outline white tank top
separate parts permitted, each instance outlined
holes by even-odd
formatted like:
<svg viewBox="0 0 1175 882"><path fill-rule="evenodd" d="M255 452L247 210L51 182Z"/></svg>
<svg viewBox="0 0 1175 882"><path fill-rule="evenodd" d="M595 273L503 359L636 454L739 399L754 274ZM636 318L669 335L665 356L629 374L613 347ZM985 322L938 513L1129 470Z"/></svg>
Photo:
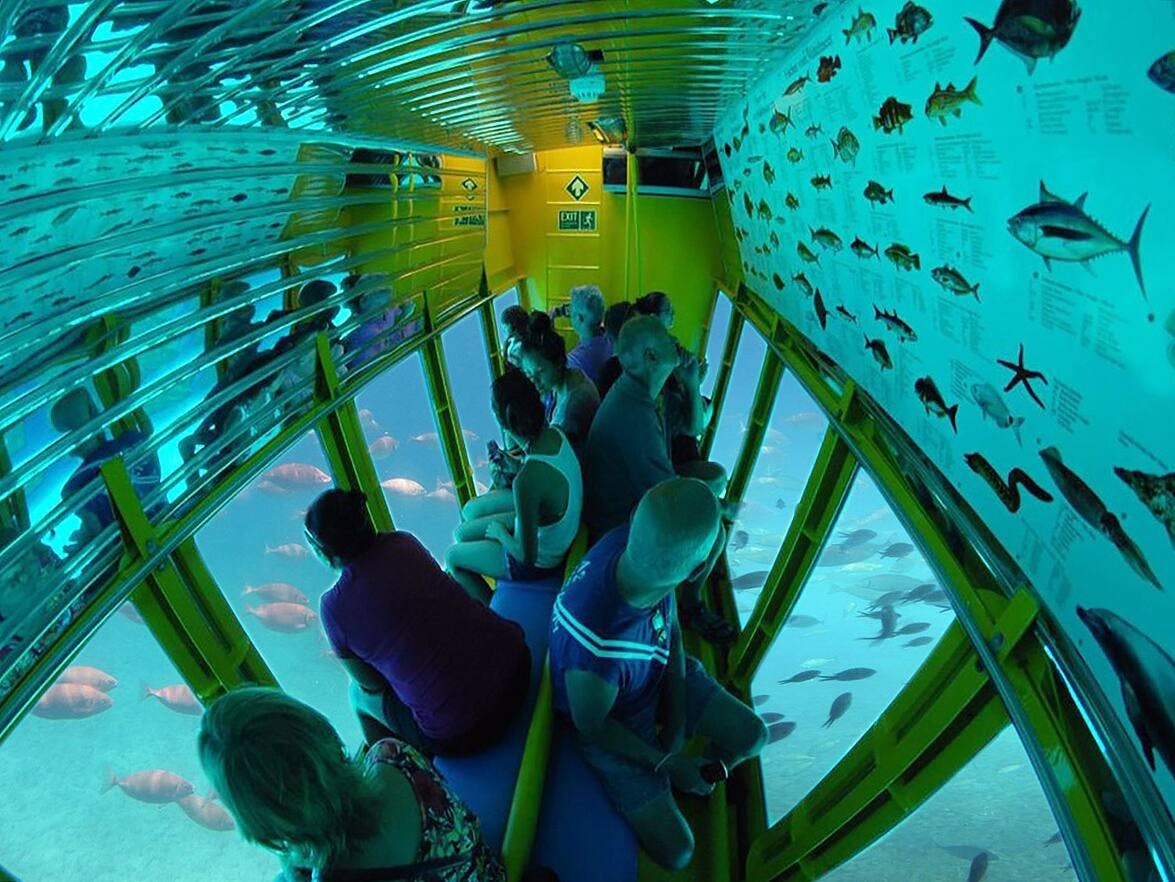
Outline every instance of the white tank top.
<svg viewBox="0 0 1175 882"><path fill-rule="evenodd" d="M536 566L540 568L551 568L562 562L575 539L580 523L583 499L582 476L579 461L571 444L561 429L555 428L559 435L560 445L558 452L552 455L529 454L527 460L545 463L559 472L568 483L568 497L566 511L557 522L539 527L537 535L537 545Z"/></svg>

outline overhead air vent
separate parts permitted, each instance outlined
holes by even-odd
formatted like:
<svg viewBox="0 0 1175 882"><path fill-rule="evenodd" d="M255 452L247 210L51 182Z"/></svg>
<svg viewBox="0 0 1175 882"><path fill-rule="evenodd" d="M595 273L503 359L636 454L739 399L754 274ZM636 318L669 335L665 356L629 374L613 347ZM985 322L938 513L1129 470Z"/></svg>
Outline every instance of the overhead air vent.
<svg viewBox="0 0 1175 882"><path fill-rule="evenodd" d="M637 150L637 194L709 198L712 191L706 163L701 150L696 148L653 149L655 148ZM627 191L627 152L621 148L606 148L603 152L603 188L606 192L623 193Z"/></svg>

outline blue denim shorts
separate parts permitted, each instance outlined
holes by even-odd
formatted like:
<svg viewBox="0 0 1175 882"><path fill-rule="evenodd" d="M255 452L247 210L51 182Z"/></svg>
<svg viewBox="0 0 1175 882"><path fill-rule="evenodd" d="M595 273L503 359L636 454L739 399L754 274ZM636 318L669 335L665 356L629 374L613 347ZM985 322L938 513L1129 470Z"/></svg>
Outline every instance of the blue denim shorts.
<svg viewBox="0 0 1175 882"><path fill-rule="evenodd" d="M626 817L672 789L669 779L665 772L657 772L588 742L577 732L577 738L582 755L597 774L605 790L620 813ZM685 734L687 739L693 736L707 704L721 686L694 657L687 655L685 669ZM635 715L618 721L647 743L660 749L660 743L657 732L657 706L646 706Z"/></svg>
<svg viewBox="0 0 1175 882"><path fill-rule="evenodd" d="M503 553L505 561L507 578L511 581L516 582L542 581L552 577L562 577L564 568L562 564L551 568L544 568L522 562L514 558L503 548Z"/></svg>

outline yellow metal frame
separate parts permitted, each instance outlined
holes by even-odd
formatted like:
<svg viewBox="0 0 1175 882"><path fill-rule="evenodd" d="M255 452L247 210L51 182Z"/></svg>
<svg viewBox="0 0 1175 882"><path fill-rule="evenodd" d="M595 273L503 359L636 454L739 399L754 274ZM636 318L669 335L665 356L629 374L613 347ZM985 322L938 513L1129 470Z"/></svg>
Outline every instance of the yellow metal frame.
<svg viewBox="0 0 1175 882"><path fill-rule="evenodd" d="M480 295L484 298L479 310L483 333L486 354L489 361L491 376L495 379L503 374L506 368L505 356L501 348L494 309L493 297L486 276L483 270L480 286Z"/></svg>

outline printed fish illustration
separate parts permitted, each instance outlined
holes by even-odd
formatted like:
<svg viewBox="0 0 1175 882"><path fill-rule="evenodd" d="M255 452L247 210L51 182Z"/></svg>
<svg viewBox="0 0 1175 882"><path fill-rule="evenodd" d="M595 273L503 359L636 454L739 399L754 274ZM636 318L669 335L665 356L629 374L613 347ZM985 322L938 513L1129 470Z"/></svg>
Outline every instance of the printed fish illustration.
<svg viewBox="0 0 1175 882"><path fill-rule="evenodd" d="M765 199L761 199L757 206L757 217L762 220L771 220L773 216L770 206Z"/></svg>
<svg viewBox="0 0 1175 882"><path fill-rule="evenodd" d="M813 252L802 242L797 242L797 252L801 259L806 262L815 263L819 263L819 256Z"/></svg>
<svg viewBox="0 0 1175 882"><path fill-rule="evenodd" d="M977 77L973 77L966 87L961 90L949 83L944 89L937 83L925 106L925 114L932 119L938 119L944 127L947 123L947 117L952 115L958 118L962 116L962 107L967 103L983 105L976 92L977 84Z"/></svg>
<svg viewBox="0 0 1175 882"><path fill-rule="evenodd" d="M838 304L835 308L836 312L844 317L848 322L857 323L857 316L850 311L842 304Z"/></svg>
<svg viewBox="0 0 1175 882"><path fill-rule="evenodd" d="M1012 428L1018 444L1022 444L1020 429L1024 422L1024 417L1014 417L996 388L986 383L972 385L970 390L973 401L978 405L983 416L989 418L1000 428Z"/></svg>
<svg viewBox="0 0 1175 882"><path fill-rule="evenodd" d="M1157 59L1148 70L1147 75L1150 80L1165 91L1175 94L1175 49Z"/></svg>
<svg viewBox="0 0 1175 882"><path fill-rule="evenodd" d="M877 204L885 204L893 201L893 189L887 189L880 183L876 181L870 180L867 185L864 191L864 195L866 199Z"/></svg>
<svg viewBox="0 0 1175 882"><path fill-rule="evenodd" d="M792 279L804 292L809 297L813 296L814 292L814 288L803 272L800 272L793 275Z"/></svg>
<svg viewBox="0 0 1175 882"><path fill-rule="evenodd" d="M900 270L920 270L920 258L918 254L912 252L908 246L900 243L894 243L886 249L884 253L894 264Z"/></svg>
<svg viewBox="0 0 1175 882"><path fill-rule="evenodd" d="M865 348L870 351L882 370L893 369L893 364L887 349L883 341L879 339L871 339L865 334Z"/></svg>
<svg viewBox="0 0 1175 882"><path fill-rule="evenodd" d="M953 210L961 207L966 208L968 212L972 212L971 201L971 197L962 198L951 195L947 190L945 184L940 191L932 191L924 194L923 198L926 203L934 206L945 207Z"/></svg>
<svg viewBox="0 0 1175 882"><path fill-rule="evenodd" d="M772 281L777 290L783 291L785 285L784 280L780 277L778 273L772 273Z"/></svg>
<svg viewBox="0 0 1175 882"><path fill-rule="evenodd" d="M1147 297L1139 252L1142 229L1151 206L1147 205L1141 213L1130 240L1124 241L1114 236L1089 216L1084 209L1087 193L1083 193L1071 203L1048 191L1045 183L1041 180L1039 202L1024 209L1008 220L1009 230L1013 236L1043 258L1046 266L1051 272L1051 260L1083 262L1117 251L1126 251L1130 257L1143 297Z"/></svg>
<svg viewBox="0 0 1175 882"><path fill-rule="evenodd" d="M839 55L821 56L820 59L817 74L817 80L821 83L826 83L830 81L842 67L841 59Z"/></svg>
<svg viewBox="0 0 1175 882"><path fill-rule="evenodd" d="M815 313L822 329L826 329L827 320L829 313L824 303L820 290L817 288L814 294L814 307Z"/></svg>
<svg viewBox="0 0 1175 882"><path fill-rule="evenodd" d="M816 229L810 228L810 233L811 239L819 244L826 249L840 250L843 246L842 239L833 231L824 227Z"/></svg>
<svg viewBox="0 0 1175 882"><path fill-rule="evenodd" d="M830 175L823 175L819 176L815 176L810 179L811 184L816 190L827 189L831 189L832 185L832 180Z"/></svg>
<svg viewBox="0 0 1175 882"><path fill-rule="evenodd" d="M1023 486L1031 495L1044 502L1052 502L1054 497L1032 479L1022 468L1015 467L1010 470L1005 481L987 458L978 452L965 454L964 459L968 467L987 483L1011 514L1017 512L1021 504L1019 487Z"/></svg>
<svg viewBox="0 0 1175 882"><path fill-rule="evenodd" d="M864 11L860 6L858 12L852 20L849 28L842 31L847 46L854 36L860 42L864 39L872 40L872 33L877 24L875 17L870 13Z"/></svg>
<svg viewBox="0 0 1175 882"><path fill-rule="evenodd" d="M916 43L919 36L927 31L933 23L933 17L927 9L917 5L912 0L908 0L897 14L894 27L887 30L891 46L899 38L904 45L907 41Z"/></svg>
<svg viewBox="0 0 1175 882"><path fill-rule="evenodd" d="M862 259L867 259L870 257L880 259L878 246L871 246L858 236L854 240L851 244L850 247L854 254Z"/></svg>
<svg viewBox="0 0 1175 882"><path fill-rule="evenodd" d="M773 168L768 161L764 160L762 168L762 175L766 183L770 184L774 182L776 176Z"/></svg>
<svg viewBox="0 0 1175 882"><path fill-rule="evenodd" d="M945 264L931 270L931 275L934 280L947 291L959 296L974 295L976 300L980 300L978 293L979 284L970 285L962 274Z"/></svg>
<svg viewBox="0 0 1175 882"><path fill-rule="evenodd" d="M896 130L901 133L905 124L913 118L911 105L899 101L895 96L891 96L882 103L877 115L873 117L874 130L883 130L887 135Z"/></svg>
<svg viewBox="0 0 1175 882"><path fill-rule="evenodd" d="M1166 529L1171 542L1175 547L1175 472L1162 475L1152 474L1120 467L1114 467L1114 473L1131 488L1139 499Z"/></svg>
<svg viewBox="0 0 1175 882"><path fill-rule="evenodd" d="M822 131L822 124L811 124L805 131L806 136L813 139L819 136Z"/></svg>
<svg viewBox="0 0 1175 882"><path fill-rule="evenodd" d="M748 217L753 217L754 213L754 204L748 193L743 193L743 205Z"/></svg>
<svg viewBox="0 0 1175 882"><path fill-rule="evenodd" d="M789 127L794 125L791 112L784 114L777 109L773 109L773 113L769 123L769 129L773 132L779 134L785 133Z"/></svg>
<svg viewBox="0 0 1175 882"><path fill-rule="evenodd" d="M914 329L898 316L896 310L889 312L880 309L874 304L875 320L882 322L886 328L897 336L900 342L912 342L918 339Z"/></svg>
<svg viewBox="0 0 1175 882"><path fill-rule="evenodd" d="M980 44L975 63L979 64L994 39L1025 62L1029 75L1033 73L1039 58L1052 58L1069 43L1082 12L1074 0L1002 0L991 28L972 18L964 18L978 32Z"/></svg>
<svg viewBox="0 0 1175 882"><path fill-rule="evenodd" d="M957 414L959 406L957 403L948 407L943 396L931 376L925 376L917 379L914 384L915 393L928 413L949 419L953 430L957 433Z"/></svg>
<svg viewBox="0 0 1175 882"><path fill-rule="evenodd" d="M846 163L855 164L860 148L860 142L848 127L842 126L839 131L836 139L832 141L834 156L840 159Z"/></svg>
<svg viewBox="0 0 1175 882"><path fill-rule="evenodd" d="M793 163L799 163L803 158L803 152L798 148L793 146L787 151L786 158Z"/></svg>
<svg viewBox="0 0 1175 882"><path fill-rule="evenodd" d="M789 96L798 93L803 90L806 85L810 82L810 77L806 74L793 81L785 90L783 94L785 96Z"/></svg>
<svg viewBox="0 0 1175 882"><path fill-rule="evenodd" d="M796 210L800 208L800 203L797 197L793 193L789 192L785 199L785 205L792 210Z"/></svg>
<svg viewBox="0 0 1175 882"><path fill-rule="evenodd" d="M1040 455L1058 488L1079 516L1090 526L1110 539L1134 571L1159 589L1163 589L1141 550L1125 532L1116 515L1111 512L1088 484L1064 464L1060 453L1054 445L1040 451Z"/></svg>
<svg viewBox="0 0 1175 882"><path fill-rule="evenodd" d="M1115 613L1103 608L1086 608L1078 606L1076 612L1105 653L1118 676L1125 708L1148 764L1156 770L1156 752L1171 772L1175 772L1175 659L1159 644Z"/></svg>

